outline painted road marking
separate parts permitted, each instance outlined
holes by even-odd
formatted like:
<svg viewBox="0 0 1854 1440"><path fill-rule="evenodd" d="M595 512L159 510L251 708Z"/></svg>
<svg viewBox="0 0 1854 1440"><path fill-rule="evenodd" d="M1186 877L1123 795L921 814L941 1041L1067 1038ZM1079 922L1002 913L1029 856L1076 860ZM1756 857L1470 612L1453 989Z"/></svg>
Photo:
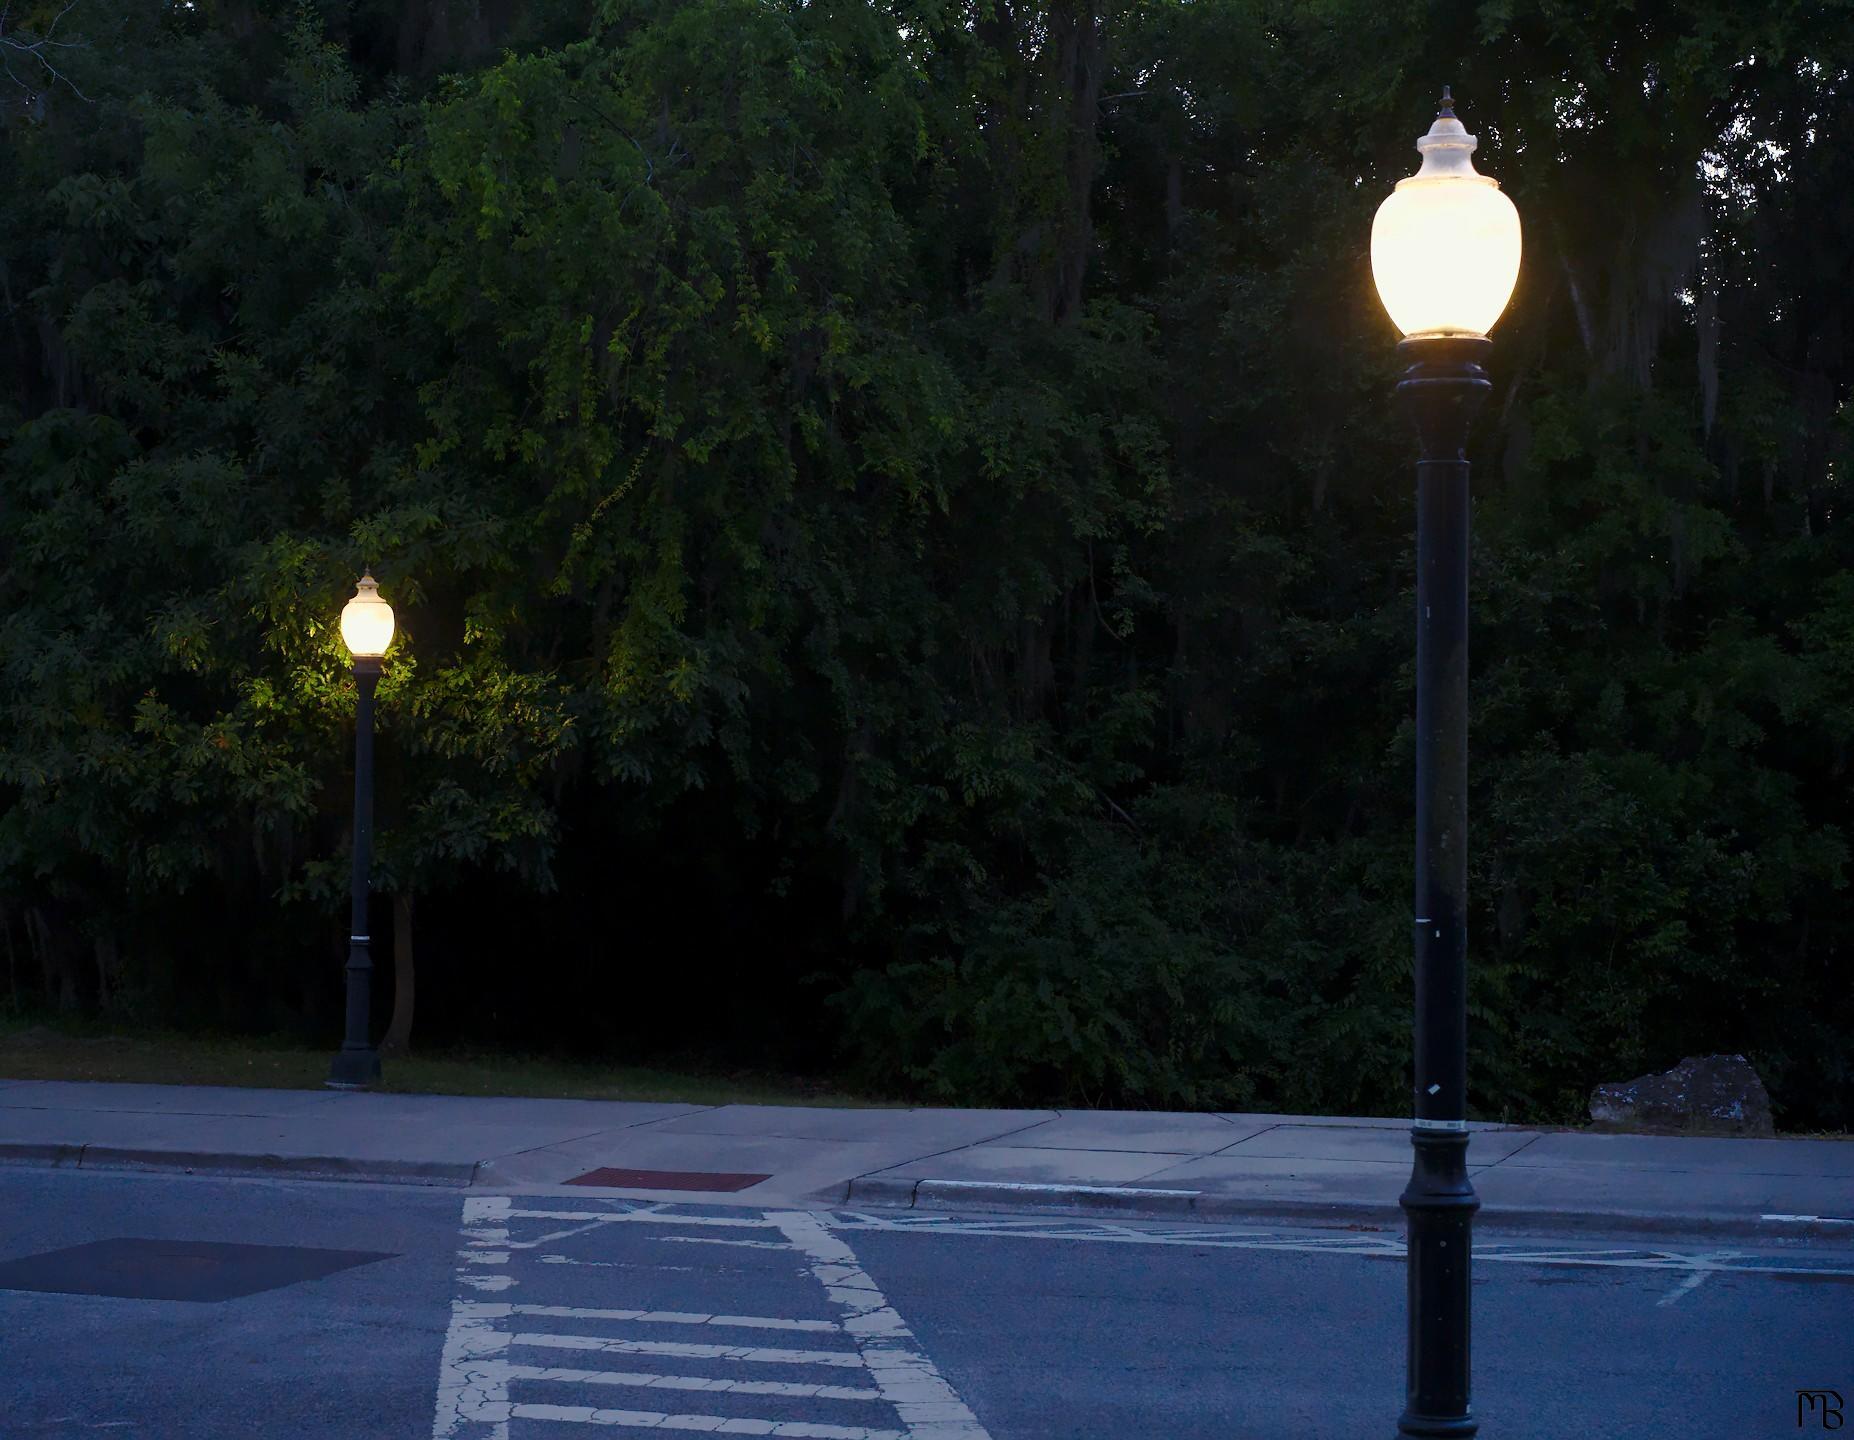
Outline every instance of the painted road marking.
<svg viewBox="0 0 1854 1440"><path fill-rule="evenodd" d="M772 1222L763 1218L746 1218L733 1216L691 1215L665 1213L657 1209L641 1210L582 1211L533 1210L519 1209L506 1212L514 1218L543 1219L588 1222L603 1224L627 1222L638 1223L660 1223L681 1226L700 1226L742 1228L769 1228ZM589 1224L584 1229L595 1228ZM553 1239L561 1236L543 1237Z"/></svg>
<svg viewBox="0 0 1854 1440"><path fill-rule="evenodd" d="M1398 1261L1405 1259L1404 1237L1394 1234L1362 1234L1328 1237L1311 1233L1155 1225L1147 1228L1054 1218L1043 1223L943 1216L897 1216L845 1211L822 1216L822 1222L837 1231L883 1231L1088 1242L1351 1255ZM1510 1241L1486 1241L1474 1244L1475 1262L1718 1273L1722 1274L1854 1276L1854 1264L1813 1264L1806 1254L1789 1261L1777 1256L1743 1255L1721 1264L1719 1251L1689 1252L1643 1247L1585 1249Z"/></svg>
<svg viewBox="0 0 1854 1440"><path fill-rule="evenodd" d="M742 1380L648 1372L609 1372L498 1363L506 1379L547 1380L585 1384L759 1395L771 1395L867 1402L883 1399L880 1390L798 1382Z"/></svg>
<svg viewBox="0 0 1854 1440"><path fill-rule="evenodd" d="M494 1323L506 1306L455 1299L441 1359L433 1434L435 1440L449 1440L465 1422L488 1426L482 1440L509 1440L507 1381L496 1365L481 1362L499 1359L507 1347L507 1338Z"/></svg>
<svg viewBox="0 0 1854 1440"><path fill-rule="evenodd" d="M545 1247L617 1223L684 1232L639 1236L661 1243L738 1245L790 1253L841 1312L835 1320L682 1311L511 1303L512 1298L456 1298L443 1351L433 1435L441 1440L531 1440L530 1425L543 1421L650 1430L865 1440L990 1440L984 1429L936 1368L852 1251L850 1237L864 1231L1328 1254L1397 1261L1405 1257L1401 1234L1371 1231L1333 1233L1187 1224L1131 1224L1077 1219L837 1212L681 1213L669 1205L611 1201L607 1210L517 1209L510 1197L467 1196L457 1278L459 1290L509 1289L544 1272L520 1267L558 1264L609 1266L616 1286L621 1268L681 1269L547 1253ZM1491 1263L1665 1271L1673 1283L1656 1305L1673 1306L1716 1274L1854 1276L1854 1260L1843 1254L1774 1254L1492 1240L1476 1246L1476 1258ZM509 1393L513 1384L613 1390L891 1406L901 1429L874 1429L756 1415L728 1416L519 1401ZM693 1359L713 1366L808 1365L867 1372L864 1385L752 1379L751 1375L690 1375L661 1370L604 1370L514 1362L516 1347ZM855 1350L765 1348L750 1344L694 1344L603 1333L608 1326L676 1326L708 1331L735 1329L843 1335ZM527 1316L578 1321L574 1334L532 1334L518 1323ZM689 1234L687 1230L757 1231L760 1238ZM481 1262L493 1254L495 1270L485 1275Z"/></svg>
<svg viewBox="0 0 1854 1440"><path fill-rule="evenodd" d="M1708 1276L1725 1268L1718 1262L1736 1258L1739 1252L1731 1251L1720 1251L1704 1257L1691 1257L1692 1271L1656 1303L1658 1307L1670 1306L1698 1287Z"/></svg>
<svg viewBox="0 0 1854 1440"><path fill-rule="evenodd" d="M456 1279L460 1290L509 1289L535 1277L521 1266L564 1263L629 1268L629 1262L602 1262L543 1252L543 1248L615 1223L759 1229L768 1239L736 1242L700 1235L649 1235L649 1240L746 1244L787 1252L843 1313L838 1320L633 1308L573 1306L456 1297L439 1370L433 1440L528 1440L531 1422L815 1440L991 1440L863 1269L846 1241L827 1230L828 1216L781 1212L758 1216L667 1213L663 1206L617 1203L610 1210L517 1209L510 1197L466 1197ZM515 1399L510 1388L516 1383L860 1404L891 1409L902 1428L876 1428L770 1416L685 1413ZM512 1353L539 1349L696 1360L709 1365L815 1366L860 1372L867 1385L841 1384L516 1363ZM605 1326L686 1326L708 1330L739 1329L845 1336L855 1349L803 1349L645 1339L607 1333L546 1333L518 1328L524 1317L576 1320L575 1331L602 1332ZM525 1240L511 1232L540 1229L540 1221L564 1226ZM499 1267L492 1277L477 1268L486 1263Z"/></svg>
<svg viewBox="0 0 1854 1440"><path fill-rule="evenodd" d="M671 1324L706 1325L739 1328L780 1329L815 1332L838 1332L843 1328L835 1321L753 1316L715 1315L692 1312L646 1311L615 1309L595 1309L549 1305L515 1304L510 1307L514 1314Z"/></svg>
<svg viewBox="0 0 1854 1440"><path fill-rule="evenodd" d="M694 1431L711 1434L792 1437L796 1440L913 1440L908 1432L793 1421L771 1421L737 1417L595 1409L588 1407L519 1403L508 1406L510 1418L616 1426L631 1428Z"/></svg>
<svg viewBox="0 0 1854 1440"><path fill-rule="evenodd" d="M552 1333L518 1333L507 1338L510 1345L685 1358L795 1365L804 1364L863 1369L863 1361L856 1352L781 1349L662 1341L651 1341Z"/></svg>
<svg viewBox="0 0 1854 1440"><path fill-rule="evenodd" d="M882 1394L893 1403L912 1440L991 1440L988 1434L940 1374L841 1237L827 1231L818 1216L802 1212L774 1212L767 1217L811 1260L811 1271L845 1312L844 1329L856 1339L860 1356L869 1367Z"/></svg>

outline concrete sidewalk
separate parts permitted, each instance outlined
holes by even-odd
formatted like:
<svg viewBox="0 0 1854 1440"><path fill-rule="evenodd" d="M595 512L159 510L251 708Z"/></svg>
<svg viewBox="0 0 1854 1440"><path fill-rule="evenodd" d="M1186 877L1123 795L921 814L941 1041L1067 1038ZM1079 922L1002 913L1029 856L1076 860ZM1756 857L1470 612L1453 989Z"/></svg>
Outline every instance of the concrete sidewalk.
<svg viewBox="0 0 1854 1440"><path fill-rule="evenodd" d="M0 1080L0 1163L269 1175L545 1191L576 1184L639 1197L771 1205L1055 1210L1204 1218L1266 1217L1398 1226L1397 1199L1411 1166L1407 1121L1372 1118L1054 1110L858 1109L657 1104ZM1854 1142L1610 1135L1475 1125L1469 1151L1484 1224L1518 1228L1854 1238ZM580 1179L599 1169L653 1173Z"/></svg>

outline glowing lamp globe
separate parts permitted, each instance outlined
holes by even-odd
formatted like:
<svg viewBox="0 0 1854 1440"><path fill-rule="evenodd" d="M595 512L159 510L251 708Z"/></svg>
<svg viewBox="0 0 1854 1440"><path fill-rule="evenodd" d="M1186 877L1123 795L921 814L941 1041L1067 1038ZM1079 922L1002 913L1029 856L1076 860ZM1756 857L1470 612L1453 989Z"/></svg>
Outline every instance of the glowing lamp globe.
<svg viewBox="0 0 1854 1440"><path fill-rule="evenodd" d="M1516 281L1521 257L1521 229L1516 209L1495 180L1475 172L1471 157L1478 144L1454 114L1447 90L1432 128L1415 143L1424 160L1417 174L1401 180L1375 214L1371 238L1371 264L1377 289L1388 314L1406 337L1484 336L1504 310Z"/></svg>
<svg viewBox="0 0 1854 1440"><path fill-rule="evenodd" d="M383 657L394 635L394 616L391 606L379 596L377 583L369 572L359 580L355 594L345 605L341 617L340 626L343 639L353 656L358 659Z"/></svg>

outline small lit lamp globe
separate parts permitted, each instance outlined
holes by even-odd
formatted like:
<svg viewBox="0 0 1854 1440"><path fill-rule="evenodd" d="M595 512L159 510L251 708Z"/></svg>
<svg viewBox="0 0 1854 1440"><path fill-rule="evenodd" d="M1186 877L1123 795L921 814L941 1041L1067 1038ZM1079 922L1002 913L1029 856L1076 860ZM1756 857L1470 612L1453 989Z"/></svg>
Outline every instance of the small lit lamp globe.
<svg viewBox="0 0 1854 1440"><path fill-rule="evenodd" d="M1521 229L1516 209L1494 179L1476 173L1471 158L1478 142L1454 115L1452 99L1446 89L1432 128L1415 143L1424 160L1417 174L1401 180L1375 213L1371 238L1371 262L1376 287L1389 316L1407 338L1484 337L1503 311L1515 285L1521 256Z"/></svg>
<svg viewBox="0 0 1854 1440"><path fill-rule="evenodd" d="M356 659L378 659L384 656L394 634L394 616L391 606L379 596L377 583L369 572L359 580L355 594L344 606L340 623L343 640Z"/></svg>

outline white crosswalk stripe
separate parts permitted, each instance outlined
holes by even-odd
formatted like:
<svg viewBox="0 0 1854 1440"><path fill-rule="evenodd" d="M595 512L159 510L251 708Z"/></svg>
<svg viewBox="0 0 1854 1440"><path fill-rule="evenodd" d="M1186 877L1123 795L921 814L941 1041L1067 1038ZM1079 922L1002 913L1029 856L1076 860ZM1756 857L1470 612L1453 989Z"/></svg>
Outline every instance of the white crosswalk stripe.
<svg viewBox="0 0 1854 1440"><path fill-rule="evenodd" d="M510 1345L697 1359L727 1360L748 1363L833 1366L848 1368L863 1368L862 1358L854 1352L783 1349L588 1336L572 1334L520 1333L509 1337Z"/></svg>
<svg viewBox="0 0 1854 1440"><path fill-rule="evenodd" d="M694 1431L711 1434L788 1437L794 1440L911 1440L910 1432L795 1421L780 1421L692 1414L676 1414L529 1403L510 1405L509 1417L672 1431Z"/></svg>
<svg viewBox="0 0 1854 1440"><path fill-rule="evenodd" d="M858 1402L882 1400L882 1393L875 1389L781 1381L743 1380L650 1372L611 1372L502 1363L500 1367L503 1378L640 1388L830 1399Z"/></svg>
<svg viewBox="0 0 1854 1440"><path fill-rule="evenodd" d="M623 1205L594 1211L519 1207L508 1197L467 1197L456 1283L474 1295L455 1298L440 1369L433 1440L527 1440L530 1421L652 1431L785 1437L795 1440L991 1440L940 1374L842 1239L826 1230L827 1217L801 1212L727 1215L667 1213L660 1207ZM840 1312L840 1319L646 1308L546 1304L523 1298L539 1280L524 1265L606 1265L549 1251L608 1225L759 1229L767 1238L748 1242L753 1248L784 1251ZM600 1406L590 1392L630 1390L655 1395L724 1396L769 1410L821 1401L866 1408L864 1418L900 1422L858 1425L788 1414L721 1414ZM647 1337L655 1326L831 1335L855 1348L797 1348ZM688 1360L708 1374L659 1369L609 1370L526 1362L516 1354L538 1350L637 1356L642 1362ZM752 1376L761 1365L861 1372L863 1385ZM572 1329L548 1330L533 1322L572 1321ZM665 1234L651 1238L693 1240L703 1237ZM479 1267L496 1266L492 1282Z"/></svg>
<svg viewBox="0 0 1854 1440"><path fill-rule="evenodd" d="M516 1304L511 1306L513 1314L526 1315L688 1325L702 1325L731 1328L777 1329L813 1332L840 1332L843 1326L831 1321L771 1317L705 1314L692 1312L650 1311L586 1308L546 1305Z"/></svg>
<svg viewBox="0 0 1854 1440"><path fill-rule="evenodd" d="M868 1364L883 1395L894 1405L912 1440L989 1440L989 1436L915 1342L910 1331L862 1267L846 1242L824 1228L818 1217L797 1211L769 1216L811 1262L811 1272L846 1313L844 1328L856 1338L862 1360Z"/></svg>

